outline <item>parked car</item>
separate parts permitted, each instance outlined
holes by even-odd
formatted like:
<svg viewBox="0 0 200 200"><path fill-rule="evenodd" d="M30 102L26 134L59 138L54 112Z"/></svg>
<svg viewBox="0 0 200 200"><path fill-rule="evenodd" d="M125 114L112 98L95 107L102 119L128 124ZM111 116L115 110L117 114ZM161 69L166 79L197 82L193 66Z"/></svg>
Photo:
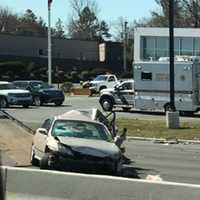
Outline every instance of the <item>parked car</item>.
<svg viewBox="0 0 200 200"><path fill-rule="evenodd" d="M111 88L114 87L115 84L118 83L118 80L116 76L112 74L107 74L103 75L100 75L98 76L93 80L89 82L89 87L91 94L96 93L98 93L102 90L107 88Z"/></svg>
<svg viewBox="0 0 200 200"><path fill-rule="evenodd" d="M20 89L16 89L15 85L9 82L0 81L0 108L5 108L10 106L11 105L21 105L26 108L28 108L31 104L32 106L32 98L31 94L28 90Z"/></svg>
<svg viewBox="0 0 200 200"><path fill-rule="evenodd" d="M39 80L29 80L27 81L15 81L13 82L17 88L23 88L28 90L31 92L33 99L33 105L39 106L48 103L55 103L56 106L59 106L63 104L65 97L63 91L59 89L55 89L53 86L47 85L49 84Z"/></svg>
<svg viewBox="0 0 200 200"><path fill-rule="evenodd" d="M134 107L134 80L132 79L128 80L126 80L120 83L116 84L113 88L103 89L100 94L99 102L104 111L110 111L115 107L119 107L123 109L124 111L128 111L132 108Z"/></svg>
<svg viewBox="0 0 200 200"><path fill-rule="evenodd" d="M76 170L84 169L91 170L103 169L109 172L114 173L120 173L122 164L122 154L120 149L114 142L113 136L104 123L99 121L103 120L106 124L105 119L99 110L93 109L91 113L84 111L76 110L72 110L67 112L62 115L53 117L46 120L44 122L40 128L36 130L36 134L34 135L32 148L31 161L33 165L38 163L40 160L40 168L43 169L55 168L59 169Z"/></svg>

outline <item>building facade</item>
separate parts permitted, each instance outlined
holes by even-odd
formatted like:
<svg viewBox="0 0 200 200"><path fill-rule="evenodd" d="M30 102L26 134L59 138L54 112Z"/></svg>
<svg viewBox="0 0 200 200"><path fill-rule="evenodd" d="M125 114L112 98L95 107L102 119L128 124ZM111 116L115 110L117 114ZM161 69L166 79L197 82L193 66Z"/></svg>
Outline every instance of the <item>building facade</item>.
<svg viewBox="0 0 200 200"><path fill-rule="evenodd" d="M43 58L47 58L48 53L48 49L47 38L41 37L13 36L15 35L1 34L0 35L0 56L17 56L26 57ZM99 50L98 45L99 45L97 41L76 40L66 39L54 39L53 37L52 42L52 57L56 59L64 59L88 61L99 61Z"/></svg>
<svg viewBox="0 0 200 200"><path fill-rule="evenodd" d="M134 43L134 60L135 62L140 61L144 61L157 60L161 57L169 57L169 29L167 28L146 28L148 27L143 28L139 27L140 28L135 28ZM198 28L175 28L174 31L174 52L175 56L200 56L200 29Z"/></svg>

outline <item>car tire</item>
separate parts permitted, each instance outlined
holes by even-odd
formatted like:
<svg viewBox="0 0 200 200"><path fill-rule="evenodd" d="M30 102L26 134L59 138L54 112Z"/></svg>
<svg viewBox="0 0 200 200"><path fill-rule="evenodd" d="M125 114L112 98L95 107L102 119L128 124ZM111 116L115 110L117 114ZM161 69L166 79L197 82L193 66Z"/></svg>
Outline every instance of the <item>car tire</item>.
<svg viewBox="0 0 200 200"><path fill-rule="evenodd" d="M113 103L111 99L109 98L105 98L101 100L101 103L100 103L104 111L112 111L113 107Z"/></svg>
<svg viewBox="0 0 200 200"><path fill-rule="evenodd" d="M39 165L39 161L35 158L35 154L33 146L32 145L31 158L31 164L34 166L38 166Z"/></svg>
<svg viewBox="0 0 200 200"><path fill-rule="evenodd" d="M33 98L33 105L38 106L42 105L41 101L39 96L37 96Z"/></svg>
<svg viewBox="0 0 200 200"><path fill-rule="evenodd" d="M0 108L7 108L9 106L8 103L7 99L4 97L0 97Z"/></svg>
<svg viewBox="0 0 200 200"><path fill-rule="evenodd" d="M56 101L55 104L57 106L61 106L63 102L64 101Z"/></svg>
<svg viewBox="0 0 200 200"><path fill-rule="evenodd" d="M40 161L40 169L50 169L49 162L49 158L51 154L49 153L45 153L41 160Z"/></svg>

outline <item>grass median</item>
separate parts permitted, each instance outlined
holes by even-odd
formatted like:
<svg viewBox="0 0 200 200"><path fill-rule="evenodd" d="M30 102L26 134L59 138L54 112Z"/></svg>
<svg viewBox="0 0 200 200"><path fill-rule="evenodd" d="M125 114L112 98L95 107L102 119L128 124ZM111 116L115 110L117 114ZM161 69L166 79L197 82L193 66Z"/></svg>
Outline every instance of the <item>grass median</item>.
<svg viewBox="0 0 200 200"><path fill-rule="evenodd" d="M128 129L128 136L142 137L163 138L175 138L180 139L195 140L199 140L200 138L200 125L199 123L191 122L181 122L180 124L180 128L178 129L170 129L166 128L166 122L163 120L147 120L133 119L119 118L121 119L117 119L116 123L119 127L119 129L121 129L125 127Z"/></svg>
<svg viewBox="0 0 200 200"><path fill-rule="evenodd" d="M200 124L196 122L184 122L180 123L180 128L178 129L170 129L166 128L166 122L163 120L145 120L125 118L118 118L116 122L117 126L121 129L125 127L128 129L128 136L142 137L163 138L175 138L180 139L199 140L200 138ZM41 126L41 124L39 123L27 123L25 124L34 130L35 130Z"/></svg>

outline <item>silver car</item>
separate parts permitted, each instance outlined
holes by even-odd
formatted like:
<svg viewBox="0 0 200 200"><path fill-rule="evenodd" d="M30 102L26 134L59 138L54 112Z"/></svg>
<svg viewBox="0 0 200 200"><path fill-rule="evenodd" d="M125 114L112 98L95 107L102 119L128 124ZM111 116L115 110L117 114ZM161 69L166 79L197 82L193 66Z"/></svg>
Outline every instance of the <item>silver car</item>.
<svg viewBox="0 0 200 200"><path fill-rule="evenodd" d="M75 110L72 110L62 115L47 119L43 124L41 128L37 129L33 139L32 152L31 157L31 161L33 165L40 163L40 169L52 169L81 170L85 170L88 172L98 171L103 169L114 174L118 174L121 172L122 160L122 154L120 148L114 143L114 139L111 133L105 125L98 120L90 116L95 116L93 112L91 115L87 112Z"/></svg>

